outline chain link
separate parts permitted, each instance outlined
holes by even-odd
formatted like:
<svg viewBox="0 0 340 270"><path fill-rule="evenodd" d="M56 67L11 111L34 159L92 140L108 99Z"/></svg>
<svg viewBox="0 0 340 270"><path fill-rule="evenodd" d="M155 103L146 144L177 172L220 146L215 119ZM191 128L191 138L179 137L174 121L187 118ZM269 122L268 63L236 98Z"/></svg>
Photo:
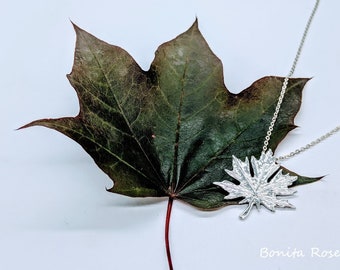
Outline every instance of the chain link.
<svg viewBox="0 0 340 270"><path fill-rule="evenodd" d="M289 80L293 74L295 70L297 64L305 41L311 24L318 7L320 0L316 0L316 2L309 18L306 25L296 54L291 68L288 74L285 78L283 82L281 90L275 110L271 121L266 135L263 147L263 152L267 152L269 142L272 134L273 129L277 119L287 88Z"/></svg>
<svg viewBox="0 0 340 270"><path fill-rule="evenodd" d="M320 143L325 140L339 131L340 131L340 126L337 126L337 127L325 134L315 140L300 148L295 150L288 154L283 156L278 157L277 160L280 161L285 160L299 154L303 152Z"/></svg>

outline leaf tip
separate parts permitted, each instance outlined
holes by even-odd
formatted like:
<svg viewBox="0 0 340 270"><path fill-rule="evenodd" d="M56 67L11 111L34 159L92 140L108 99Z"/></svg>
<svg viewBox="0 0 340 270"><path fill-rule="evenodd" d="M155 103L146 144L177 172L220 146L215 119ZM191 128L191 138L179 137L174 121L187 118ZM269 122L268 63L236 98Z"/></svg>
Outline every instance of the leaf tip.
<svg viewBox="0 0 340 270"><path fill-rule="evenodd" d="M196 14L195 19L195 20L193 24L195 26L198 28L198 17Z"/></svg>
<svg viewBox="0 0 340 270"><path fill-rule="evenodd" d="M17 130L25 129L26 128L36 126L42 126L48 128L54 129L63 133L63 128L66 126L74 124L77 122L78 116L74 117L70 117L54 118L48 118L36 120L29 123L18 128Z"/></svg>
<svg viewBox="0 0 340 270"><path fill-rule="evenodd" d="M39 119L41 120L36 120L22 126L16 129L17 131L20 130L31 127L36 126L43 126L43 124L41 123L50 121L50 119Z"/></svg>
<svg viewBox="0 0 340 270"><path fill-rule="evenodd" d="M78 26L70 19L70 21L72 25L76 32L78 32L76 31L80 29L80 27Z"/></svg>
<svg viewBox="0 0 340 270"><path fill-rule="evenodd" d="M18 131L29 127L34 126L34 122L36 121L33 121L20 127L15 129L15 131Z"/></svg>
<svg viewBox="0 0 340 270"><path fill-rule="evenodd" d="M191 27L193 29L194 29L198 30L199 28L198 18L196 14L196 16L194 22Z"/></svg>
<svg viewBox="0 0 340 270"><path fill-rule="evenodd" d="M198 18L196 14L194 22L192 24L187 31L199 31L199 27Z"/></svg>
<svg viewBox="0 0 340 270"><path fill-rule="evenodd" d="M70 21L75 31L77 36L79 36L80 33L86 33L88 34L85 30L80 27L71 20Z"/></svg>
<svg viewBox="0 0 340 270"><path fill-rule="evenodd" d="M72 21L72 20L70 17L69 20L73 27L77 25Z"/></svg>

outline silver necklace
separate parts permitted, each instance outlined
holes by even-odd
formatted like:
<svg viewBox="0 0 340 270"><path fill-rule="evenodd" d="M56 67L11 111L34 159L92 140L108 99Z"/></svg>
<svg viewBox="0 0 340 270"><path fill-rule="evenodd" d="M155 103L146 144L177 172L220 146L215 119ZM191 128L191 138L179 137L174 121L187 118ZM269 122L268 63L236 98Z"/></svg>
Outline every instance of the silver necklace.
<svg viewBox="0 0 340 270"><path fill-rule="evenodd" d="M266 134L261 155L258 159L251 155L250 163L248 158L243 161L232 155L232 160L233 170L225 170L230 176L240 182L238 186L227 180L220 182L214 182L214 184L219 186L229 193L225 198L227 200L239 198L244 198L238 204L249 204L240 216L241 219L245 219L248 216L254 205L259 209L261 205L274 212L276 207L287 208L294 208L294 206L287 201L276 196L289 196L296 192L288 187L297 180L297 176L292 176L288 174L283 174L278 162L290 158L307 150L323 141L333 135L340 130L340 125L322 136L302 147L286 155L275 158L271 149L267 148L277 119L280 111L281 105L285 95L288 83L294 72L297 64L311 24L319 5L320 0L317 0L307 22L296 54L291 68L288 74L284 79L281 90L273 116Z"/></svg>

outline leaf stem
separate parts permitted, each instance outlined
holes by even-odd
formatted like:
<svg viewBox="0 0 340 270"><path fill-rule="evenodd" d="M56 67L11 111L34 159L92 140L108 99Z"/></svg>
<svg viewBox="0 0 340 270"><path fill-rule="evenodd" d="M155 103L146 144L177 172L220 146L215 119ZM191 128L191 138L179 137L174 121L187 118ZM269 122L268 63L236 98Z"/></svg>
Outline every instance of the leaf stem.
<svg viewBox="0 0 340 270"><path fill-rule="evenodd" d="M165 241L166 251L169 268L169 270L173 270L173 268L171 256L169 240L169 230L171 214L173 202L173 197L169 196L167 209L165 227Z"/></svg>
<svg viewBox="0 0 340 270"><path fill-rule="evenodd" d="M243 219L247 218L255 203L255 201L253 200L250 202L249 203L247 207L242 213L239 217L241 218L239 219L245 220Z"/></svg>

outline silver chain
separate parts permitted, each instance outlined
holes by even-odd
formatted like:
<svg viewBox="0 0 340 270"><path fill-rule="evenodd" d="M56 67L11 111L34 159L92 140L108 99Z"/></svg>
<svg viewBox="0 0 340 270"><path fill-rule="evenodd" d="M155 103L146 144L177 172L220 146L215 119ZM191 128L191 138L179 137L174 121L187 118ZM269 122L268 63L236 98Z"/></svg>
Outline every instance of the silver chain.
<svg viewBox="0 0 340 270"><path fill-rule="evenodd" d="M340 131L340 126L337 126L337 127L325 134L315 140L300 148L295 150L288 154L283 156L278 157L277 160L280 161L290 158L303 152L307 150L325 140L339 131Z"/></svg>
<svg viewBox="0 0 340 270"><path fill-rule="evenodd" d="M288 74L284 79L279 97L275 110L266 135L263 147L263 152L267 152L269 142L272 134L273 129L279 113L283 99L285 95L289 79L290 79L294 72L298 61L301 54L302 48L306 39L309 29L313 19L318 7L320 0L317 0L312 11L304 30L303 36L302 37L295 57L291 68Z"/></svg>
<svg viewBox="0 0 340 270"><path fill-rule="evenodd" d="M266 135L263 147L263 152L267 152L269 142L272 134L273 129L277 119L286 91L289 80L293 74L295 70L298 61L305 41L311 24L318 7L320 0L316 0L314 7L308 20L306 25L295 57L291 68L288 74L284 79L281 90L275 110ZM320 143L336 133L340 130L340 126L337 127L325 134L315 140L300 148L295 150L288 154L280 157L276 160L281 161L290 158L303 152Z"/></svg>

